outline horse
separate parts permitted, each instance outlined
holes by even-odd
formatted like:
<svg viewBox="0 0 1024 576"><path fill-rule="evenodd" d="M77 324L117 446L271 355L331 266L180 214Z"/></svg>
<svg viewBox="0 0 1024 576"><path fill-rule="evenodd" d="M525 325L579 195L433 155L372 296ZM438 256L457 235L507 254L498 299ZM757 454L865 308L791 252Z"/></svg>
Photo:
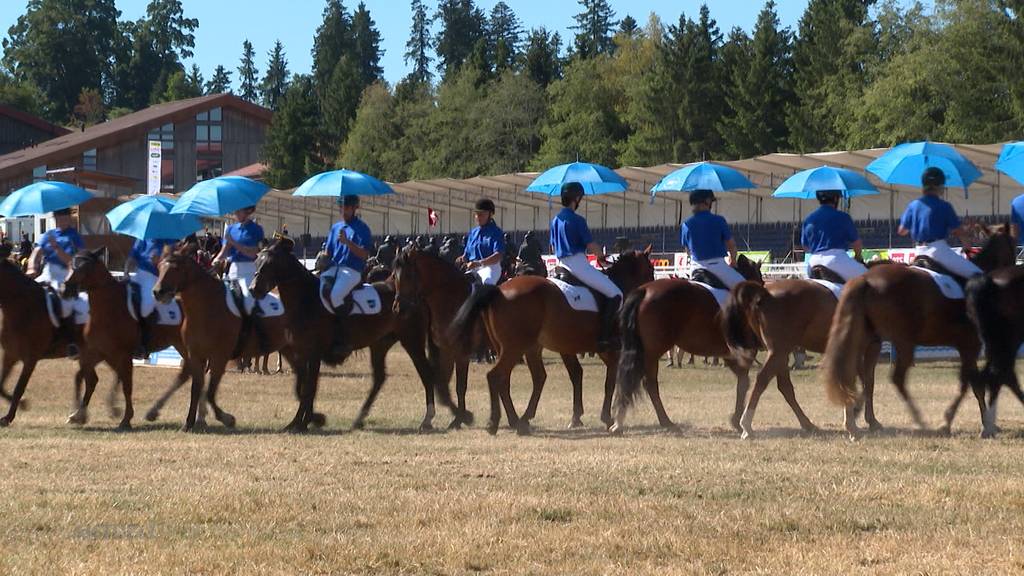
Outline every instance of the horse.
<svg viewBox="0 0 1024 576"><path fill-rule="evenodd" d="M132 402L133 372L133 351L137 348L141 335L139 324L130 314L127 305L127 284L114 279L102 259L105 247L94 251L82 250L73 256L71 272L66 282L65 297L75 296L79 288L89 294L90 316L83 330L83 337L89 344L87 352L81 356L80 364L91 371L100 362L106 362L114 371L122 385L125 407L118 430L129 430L134 412ZM151 329L147 353L174 346L185 360L171 387L176 390L187 380L190 370L179 327L175 326L154 325ZM95 381L87 382L78 408L68 419L69 423L84 424L87 420L88 405L95 388Z"/></svg>
<svg viewBox="0 0 1024 576"><path fill-rule="evenodd" d="M321 361L338 365L346 359L331 357L330 351L335 334L335 317L322 305L320 297L320 281L295 258L290 239L280 239L259 253L256 261L256 272L250 289L255 297L261 297L276 286L288 313L285 335L290 344L300 401L298 411L287 429L291 431L305 431L312 417ZM434 400L436 378L425 353L425 326L421 316L399 318L392 310L396 291L389 282L377 282L374 286L381 298L381 311L376 314L346 318L352 327L349 331L352 351L369 346L373 376L372 387L353 425L357 429L363 428L370 410L386 378L386 355L392 346L398 341L409 355L423 384L426 400L426 413L420 425L421 430L430 430L435 413ZM457 420L471 421L472 415L452 406L446 385L436 389L443 405L451 408Z"/></svg>
<svg viewBox="0 0 1024 576"><path fill-rule="evenodd" d="M737 379L736 405L730 424L739 431L740 414L749 384L749 369L732 358L721 324L722 312L713 295L705 288L686 279L671 278L656 280L643 285L625 298L620 315L622 345L615 386L616 393L615 420L610 430L613 434L623 433L626 412L638 394L642 379L662 427L672 429L677 428L664 408L660 395L658 376L660 359L674 345L686 352L707 357L721 357ZM763 285L759 264L740 254L735 268L746 279Z"/></svg>
<svg viewBox="0 0 1024 576"><path fill-rule="evenodd" d="M243 356L252 357L281 349L289 359L283 334L286 321L284 316L259 319L257 329L245 334L242 329L243 321L231 312L226 302L224 285L198 264L190 247L184 247L177 250L167 250L159 265L159 278L152 291L159 302L167 303L178 294L184 318L180 329L191 373L191 389L190 404L183 431L195 431L203 427L202 421L196 426L197 411L200 407L206 371L210 375L205 397L218 420L228 428L235 426L235 418L217 405L216 394L227 364L231 359ZM256 331L262 329L263 339Z"/></svg>
<svg viewBox="0 0 1024 576"><path fill-rule="evenodd" d="M745 439L753 435L752 422L761 396L773 378L796 416L803 430L813 433L817 428L804 413L797 401L790 374L789 356L801 348L817 352L825 352L832 320L838 301L828 288L812 280L788 279L771 282L764 286L755 282L742 282L733 288L723 311L725 338L736 362L745 367L750 367L759 349L767 349L767 356L755 379L754 386L740 419L741 437ZM880 351L880 342L872 341L865 350L865 355L859 369L865 392L866 403L865 418L871 430L882 429L873 410L874 371Z"/></svg>
<svg viewBox="0 0 1024 576"><path fill-rule="evenodd" d="M8 413L0 418L0 427L7 427L14 421L18 408L23 405L24 392L38 362L43 359L64 358L70 342L54 328L48 316L45 289L26 275L18 264L10 260L11 246L5 242L0 247L0 307L3 316L0 322L0 346L2 353L0 360L0 396L10 403ZM98 379L95 370L81 366L82 354L88 354L88 347L82 336L80 328L76 327L74 339L79 348L79 367L74 376L76 388L80 388L83 382L94 387ZM23 365L12 394L6 391L5 385L18 361Z"/></svg>
<svg viewBox="0 0 1024 576"><path fill-rule="evenodd" d="M546 348L561 354L563 358L581 353L598 351L599 318L597 313L576 311L568 303L565 296L555 284L543 278L531 276L514 277L500 286L479 286L461 307L451 327L451 335L466 346L478 318L482 319L486 332L498 354L497 362L487 375L491 406L488 432L495 435L500 418L499 400L504 406L509 424L521 434L530 433L530 421L535 415L546 377L542 359L542 349ZM649 259L651 246L642 251L626 251L604 272L625 294L654 278L654 268ZM510 394L510 376L517 363L524 355L533 377L533 391L527 408L521 419L517 415ZM620 356L615 349L598 353L606 367L605 392L601 415L601 421L607 425L611 422L611 406L615 371ZM582 411L581 374L570 374L574 388L574 410Z"/></svg>
<svg viewBox="0 0 1024 576"><path fill-rule="evenodd" d="M914 360L915 346L952 346L960 354L959 393L944 413L945 422L940 431L949 434L957 410L969 386L974 393L984 422L986 411L984 385L979 376L977 365L981 344L977 331L968 316L965 300L946 298L926 272L902 264L883 264L848 282L839 301L832 323L823 362L823 378L830 400L845 407L845 428L855 438L858 432L855 422L859 401L855 380L866 351L876 341L891 341L895 355L890 377L919 428L927 428L906 386L907 374ZM1015 258L1013 242L1005 225L988 236L981 250L971 258L986 273L1011 264Z"/></svg>

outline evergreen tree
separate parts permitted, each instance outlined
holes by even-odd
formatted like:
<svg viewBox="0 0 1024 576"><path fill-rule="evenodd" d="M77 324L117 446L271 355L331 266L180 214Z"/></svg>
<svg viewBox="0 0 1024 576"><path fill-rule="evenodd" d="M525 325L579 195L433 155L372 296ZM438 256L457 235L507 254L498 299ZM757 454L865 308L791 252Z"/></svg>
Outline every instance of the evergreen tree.
<svg viewBox="0 0 1024 576"><path fill-rule="evenodd" d="M432 41L430 33L431 20L421 0L412 0L411 8L413 15L410 37L406 44L406 51L404 55L404 61L406 65L411 64L413 68L408 77L411 81L426 83L430 81L432 77L430 66L431 59L429 53L432 46Z"/></svg>
<svg viewBox="0 0 1024 576"><path fill-rule="evenodd" d="M125 44L116 66L115 101L122 106L138 109L152 102L161 100L170 76L183 69L182 60L193 56L195 30L199 24L197 19L185 17L180 0L150 0L145 17L133 23L121 23Z"/></svg>
<svg viewBox="0 0 1024 576"><path fill-rule="evenodd" d="M199 67L197 64L192 64L187 80L191 88L199 95L203 95L203 88L205 84L203 76Z"/></svg>
<svg viewBox="0 0 1024 576"><path fill-rule="evenodd" d="M269 59L266 73L260 85L261 100L264 106L276 111L281 99L287 90L289 73L282 43L278 39L269 55Z"/></svg>
<svg viewBox="0 0 1024 576"><path fill-rule="evenodd" d="M321 112L324 126L321 132L322 139L318 145L324 157L333 160L337 158L341 146L347 138L351 122L355 118L363 88L359 73L359 67L352 54L345 54L339 62L320 100Z"/></svg>
<svg viewBox="0 0 1024 576"><path fill-rule="evenodd" d="M540 127L546 114L546 98L543 88L526 76L507 70L488 87L486 98L479 103L480 111L473 116L479 119L479 123L470 127L469 137L473 142L473 147L482 153L479 161L482 174L502 174L526 171L530 161L539 150L541 134Z"/></svg>
<svg viewBox="0 0 1024 576"><path fill-rule="evenodd" d="M169 102L196 97L202 95L202 90L198 85L192 84L183 70L178 70L167 76L166 83L162 90L157 87L154 88L154 93L151 103L155 104Z"/></svg>
<svg viewBox="0 0 1024 576"><path fill-rule="evenodd" d="M383 53L380 47L381 35L364 3L360 2L352 18L352 43L354 56L358 65L361 82L365 88L383 78L383 70L379 63Z"/></svg>
<svg viewBox="0 0 1024 576"><path fill-rule="evenodd" d="M396 113L397 104L394 97L382 81L368 87L364 92L347 140L343 148L338 164L342 167L366 173L389 181L400 181L405 179L404 163L395 144L402 136Z"/></svg>
<svg viewBox="0 0 1024 576"><path fill-rule="evenodd" d="M620 22L617 34L622 35L628 38L635 38L640 31L637 21L634 18L627 14Z"/></svg>
<svg viewBox="0 0 1024 576"><path fill-rule="evenodd" d="M239 75L240 87L239 97L250 102L257 102L259 97L258 80L258 71L255 64L255 51L250 41L247 38L243 43L243 53L238 70Z"/></svg>
<svg viewBox="0 0 1024 576"><path fill-rule="evenodd" d="M523 29L520 21L512 9L504 2L498 2L493 8L490 14L488 29L489 43L493 53L493 60L495 72L500 75L502 71L514 67L518 59L522 46Z"/></svg>
<svg viewBox="0 0 1024 576"><path fill-rule="evenodd" d="M223 65L217 65L211 78L206 85L205 90L206 94L210 94L231 93L231 71L227 70Z"/></svg>
<svg viewBox="0 0 1024 576"><path fill-rule="evenodd" d="M622 164L643 166L669 162L681 162L687 156L682 124L677 112L679 105L678 91L682 69L682 56L688 53L687 20L685 16L680 16L679 25L670 26L666 32L654 15L647 27L647 36L656 46L657 50L650 68L644 72L632 91L624 115L624 120L630 127L628 139L620 144Z"/></svg>
<svg viewBox="0 0 1024 576"><path fill-rule="evenodd" d="M558 33L549 33L546 28L541 27L531 30L523 58L522 71L532 80L543 88L562 76L560 55L561 39Z"/></svg>
<svg viewBox="0 0 1024 576"><path fill-rule="evenodd" d="M588 58L605 53L613 49L613 32L617 24L615 20L615 14L607 0L578 0L584 11L573 17L577 24L569 28L577 31L574 42L576 56L583 58Z"/></svg>
<svg viewBox="0 0 1024 576"><path fill-rule="evenodd" d="M456 178L469 177L484 173L486 166L484 158L488 152L477 146L478 126L482 120L483 102L486 97L486 87L477 82L479 71L466 64L439 86L436 106L430 112L418 136L422 139L417 151L417 157L411 169L411 176L415 178L433 178L445 176Z"/></svg>
<svg viewBox="0 0 1024 576"><path fill-rule="evenodd" d="M721 89L722 79L719 68L719 50L723 39L716 22L712 19L707 4L701 6L698 21L687 23L689 42L689 51L685 60L683 84L679 86L682 98L677 114L683 125L683 137L689 148L686 158L692 160L703 160L723 153L723 147L717 125L725 110Z"/></svg>
<svg viewBox="0 0 1024 576"><path fill-rule="evenodd" d="M268 166L266 178L268 184L280 190L295 187L310 175L322 171L324 167L323 157L312 143L319 141L320 118L318 101L311 77L302 75L294 78L286 93L266 135L263 159Z"/></svg>
<svg viewBox="0 0 1024 576"><path fill-rule="evenodd" d="M325 87L330 81L336 67L342 56L351 50L351 32L352 24L351 19L341 0L328 0L323 12L323 20L316 33L312 50L313 62L312 66L314 85L322 100Z"/></svg>
<svg viewBox="0 0 1024 576"><path fill-rule="evenodd" d="M433 40L438 59L437 67L444 77L458 70L471 56L479 41L486 40L486 18L483 12L474 4L473 0L441 0L434 18L441 23L441 29Z"/></svg>

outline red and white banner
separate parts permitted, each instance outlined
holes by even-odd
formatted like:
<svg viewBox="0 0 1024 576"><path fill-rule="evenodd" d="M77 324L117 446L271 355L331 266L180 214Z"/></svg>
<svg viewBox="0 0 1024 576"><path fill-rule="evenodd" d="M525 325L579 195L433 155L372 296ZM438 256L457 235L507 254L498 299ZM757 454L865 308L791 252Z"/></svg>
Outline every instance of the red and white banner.
<svg viewBox="0 0 1024 576"><path fill-rule="evenodd" d="M436 227L439 222L439 217L438 213L434 210L428 206L427 213L428 227Z"/></svg>

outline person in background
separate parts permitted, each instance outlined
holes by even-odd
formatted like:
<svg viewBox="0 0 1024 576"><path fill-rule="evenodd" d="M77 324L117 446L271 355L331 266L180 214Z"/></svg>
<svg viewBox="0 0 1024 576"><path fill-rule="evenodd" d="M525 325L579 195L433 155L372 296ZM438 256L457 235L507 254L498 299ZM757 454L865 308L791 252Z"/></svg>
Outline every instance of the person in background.
<svg viewBox="0 0 1024 576"><path fill-rule="evenodd" d="M547 270L542 255L540 246L534 231L530 229L525 235L517 256L517 260L516 275L527 275L547 277Z"/></svg>
<svg viewBox="0 0 1024 576"><path fill-rule="evenodd" d="M1015 241L1015 245L1019 246L1021 241L1021 234L1024 229L1024 193L1011 201L1011 233Z"/></svg>
<svg viewBox="0 0 1024 576"><path fill-rule="evenodd" d="M862 243L852 219L847 213L839 210L838 206L842 193L837 190L822 190L815 193L821 206L805 219L802 229L800 243L811 255L807 262L807 269L809 277L814 267L823 266L846 281L865 273L867 269L862 262ZM856 259L850 257L846 251L852 248Z"/></svg>
<svg viewBox="0 0 1024 576"><path fill-rule="evenodd" d="M375 256L378 263L386 268L391 269L397 252L397 244L391 235L386 235L382 243L378 248Z"/></svg>
<svg viewBox="0 0 1024 576"><path fill-rule="evenodd" d="M734 265L737 260L737 249L728 224L724 217L711 212L712 205L717 200L711 190L696 190L690 193L689 201L693 215L684 222L681 228L681 243L686 248L695 264L695 269L705 269L711 273L730 289L745 279L726 260L727 254Z"/></svg>
<svg viewBox="0 0 1024 576"><path fill-rule="evenodd" d="M499 282L502 272L501 263L504 256L505 245L504 234L494 220L495 206L491 199L483 198L474 203L474 217L477 224L470 232L463 254L456 260L457 264L463 265L477 276L482 284L489 285L495 285Z"/></svg>
<svg viewBox="0 0 1024 576"><path fill-rule="evenodd" d="M60 294L63 283L67 276L74 254L86 246L74 225L71 209L64 209L52 212L56 226L40 236L29 258L27 274L39 283L49 285ZM62 335L70 341L67 352L69 358L77 357L78 347L73 343L75 324L74 314L75 303L73 299L61 298L61 325L58 329L58 338Z"/></svg>
<svg viewBox="0 0 1024 576"><path fill-rule="evenodd" d="M946 269L949 273L965 279L983 273L976 265L954 251L946 241L950 234L959 238L966 254L971 248L971 237L968 229L963 226L952 205L940 197L945 191L946 178L943 171L936 167L930 167L922 174L922 195L909 204L901 217L898 234L902 236L910 235L917 246L917 255L928 257Z"/></svg>
<svg viewBox="0 0 1024 576"><path fill-rule="evenodd" d="M29 237L28 233L23 231L21 234L21 240L20 240L18 257L19 261L27 262L28 258L30 257L33 250L33 245Z"/></svg>

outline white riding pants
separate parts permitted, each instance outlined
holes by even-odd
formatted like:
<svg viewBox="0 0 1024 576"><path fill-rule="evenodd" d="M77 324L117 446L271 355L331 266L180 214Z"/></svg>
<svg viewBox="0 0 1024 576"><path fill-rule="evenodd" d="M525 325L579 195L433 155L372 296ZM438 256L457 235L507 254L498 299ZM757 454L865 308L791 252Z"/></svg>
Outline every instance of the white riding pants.
<svg viewBox="0 0 1024 576"><path fill-rule="evenodd" d="M141 270L137 270L131 279L139 286L140 292L140 311L142 318L147 317L153 313L156 301L153 293L153 289L159 277L147 271Z"/></svg>
<svg viewBox="0 0 1024 576"><path fill-rule="evenodd" d="M695 262L695 269L705 269L709 271L721 281L726 287L730 289L737 284L745 280L742 275L729 265L726 261L724 257L703 260Z"/></svg>
<svg viewBox="0 0 1024 576"><path fill-rule="evenodd" d="M502 274L502 268L500 262L489 266L481 266L473 270L473 273L477 275L483 284L492 286L497 284Z"/></svg>
<svg viewBox="0 0 1024 576"><path fill-rule="evenodd" d="M68 269L61 265L50 262L44 261L42 270L39 276L36 277L36 282L53 287L61 297L64 283L68 275ZM60 314L62 318L66 318L75 313L82 315L88 314L89 308L87 300L81 297L76 299L68 299L60 297L61 307Z"/></svg>
<svg viewBox="0 0 1024 576"><path fill-rule="evenodd" d="M833 249L817 253L811 255L807 263L807 271L809 276L814 267L818 266L822 266L833 272L847 281L865 273L868 269L862 264L848 255L847 250L837 249Z"/></svg>
<svg viewBox="0 0 1024 576"><path fill-rule="evenodd" d="M237 281L240 286L245 308L245 314L251 314L255 306L255 300L250 291L250 285L255 275L255 262L232 262L228 270L227 279Z"/></svg>
<svg viewBox="0 0 1024 576"><path fill-rule="evenodd" d="M917 246L916 251L917 255L930 258L947 269L953 274L965 278L969 278L983 273L981 269L965 258L956 253L948 244L945 240L939 240L930 243L924 246Z"/></svg>
<svg viewBox="0 0 1024 576"><path fill-rule="evenodd" d="M335 276L335 282L332 288L330 296L330 301L332 306L337 309L352 290L361 283L362 277L361 273L348 267L336 265L324 273L324 277L331 276Z"/></svg>
<svg viewBox="0 0 1024 576"><path fill-rule="evenodd" d="M568 257L559 259L558 264L569 270L575 277L588 286L609 298L622 297L622 291L602 272L590 264L585 253L579 253Z"/></svg>

